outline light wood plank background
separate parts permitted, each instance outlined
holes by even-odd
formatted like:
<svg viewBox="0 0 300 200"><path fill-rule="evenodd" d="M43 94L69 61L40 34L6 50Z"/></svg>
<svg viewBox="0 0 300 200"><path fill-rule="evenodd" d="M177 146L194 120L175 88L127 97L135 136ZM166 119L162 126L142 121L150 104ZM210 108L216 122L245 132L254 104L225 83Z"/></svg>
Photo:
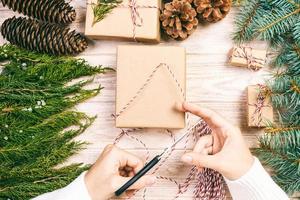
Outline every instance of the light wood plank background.
<svg viewBox="0 0 300 200"><path fill-rule="evenodd" d="M181 42L175 41L163 41L159 46L181 46L186 48L187 56L187 101L209 107L219 112L230 121L240 127L249 147L257 147L257 136L262 133L262 129L251 128L247 127L246 116L246 102L245 89L250 84L263 83L268 77L270 72L267 68L257 72L253 72L243 68L229 66L227 63L227 54L229 50L233 45L231 38L231 34L234 28L233 24L234 18L237 12L237 8L233 8L228 16L223 20L215 24L205 25L200 25L195 33L186 40ZM84 112L91 116L97 115L95 122L81 135L76 139L90 142L86 149L69 159L66 164L74 162L93 163L97 158L99 154L106 145L111 143L120 131L114 127L114 121L110 114L114 114L115 104L115 89L116 77L114 72L103 75L96 76L92 87L101 84L104 88L99 95L77 106L76 110ZM79 56L88 60L90 64L107 66L116 68L116 47L121 44L136 44L129 42L105 41L93 41L87 50ZM162 150L171 143L171 139L165 130L155 129L147 129L133 134L142 140L149 148L151 156L162 151ZM189 171L190 167L183 165L179 160L184 151L183 146L183 142L178 144L174 153L158 172L159 175L171 177L179 181L183 181ZM168 200L175 196L176 189L172 183L161 181L149 189L147 193L147 199L153 199ZM84 32L84 28L86 1L82 0L73 0L72 3L76 9L77 13L77 20L70 26L80 32ZM142 157L146 155L145 150L141 145L134 141L125 137L121 141L118 146L141 156ZM7 18L18 14L0 5L0 25ZM192 199L192 187L178 199ZM250 45L259 48L267 48L267 44L260 42L256 42ZM0 35L0 45L6 42ZM141 193L138 193L134 199L141 199ZM187 149L192 149L194 144L190 142ZM178 137L183 131L175 131Z"/></svg>

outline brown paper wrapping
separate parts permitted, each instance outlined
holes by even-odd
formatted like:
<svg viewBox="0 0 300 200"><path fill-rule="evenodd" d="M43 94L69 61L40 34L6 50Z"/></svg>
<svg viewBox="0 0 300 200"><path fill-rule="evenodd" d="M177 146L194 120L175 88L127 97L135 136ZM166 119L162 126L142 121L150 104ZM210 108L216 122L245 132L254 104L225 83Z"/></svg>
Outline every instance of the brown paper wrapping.
<svg viewBox="0 0 300 200"><path fill-rule="evenodd" d="M93 11L91 3L96 3L98 0L89 0L87 6L86 18L85 31L85 35L92 39L114 39L129 40L134 41L133 32L133 24L131 14L131 9L127 6L130 0L123 0L122 5L125 5L125 7L120 6L116 7L102 20L98 22L93 25L93 21L94 17ZM143 21L142 26L136 26L136 32L135 36L137 41L157 43L160 41L160 25L159 20L160 10L159 12L160 4L160 0L137 0L137 6L141 6L137 8L140 16ZM158 8L145 8L143 6L154 6Z"/></svg>
<svg viewBox="0 0 300 200"><path fill-rule="evenodd" d="M162 63L166 63L170 68L184 92L184 98L174 80L165 67L160 67L156 72L152 79L136 100L129 106L127 110L120 115L116 117L116 127L141 127L164 128L185 128L185 114L176 110L175 107L176 103L182 103L185 99L186 81L185 77L186 73L185 49L180 47L166 47L144 46L119 46L117 52L117 78L116 101L116 115L127 104L145 82L155 67Z"/></svg>
<svg viewBox="0 0 300 200"><path fill-rule="evenodd" d="M259 122L259 117L258 113L255 113L256 107L254 104L255 104L259 101L257 99L260 89L258 85L250 85L252 86L248 86L247 93L247 98L248 118L248 126L253 127L266 127L268 124L273 122L274 121L273 114L273 109L271 105L271 101L269 96L265 97L264 104L264 105L261 110L261 122Z"/></svg>
<svg viewBox="0 0 300 200"><path fill-rule="evenodd" d="M267 53L266 50L263 50L253 49L249 47L234 47L230 50L229 55L229 64L235 66L253 68L251 69L257 70L264 67L264 66L266 62L266 57ZM251 58L251 63L249 63L249 61Z"/></svg>

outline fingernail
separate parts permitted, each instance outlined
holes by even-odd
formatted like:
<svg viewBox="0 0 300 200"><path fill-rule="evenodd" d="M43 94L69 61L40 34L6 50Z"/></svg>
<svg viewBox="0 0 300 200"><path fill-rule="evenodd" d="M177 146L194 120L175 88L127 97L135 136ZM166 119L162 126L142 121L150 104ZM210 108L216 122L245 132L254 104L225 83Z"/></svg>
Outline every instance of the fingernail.
<svg viewBox="0 0 300 200"><path fill-rule="evenodd" d="M184 111L182 105L183 104L179 102L175 102L175 110L183 112L181 111Z"/></svg>
<svg viewBox="0 0 300 200"><path fill-rule="evenodd" d="M149 186L153 185L156 181L156 177L149 177L146 182L146 185Z"/></svg>
<svg viewBox="0 0 300 200"><path fill-rule="evenodd" d="M193 160L193 158L191 156L185 155L182 157L182 161L187 163L191 163Z"/></svg>

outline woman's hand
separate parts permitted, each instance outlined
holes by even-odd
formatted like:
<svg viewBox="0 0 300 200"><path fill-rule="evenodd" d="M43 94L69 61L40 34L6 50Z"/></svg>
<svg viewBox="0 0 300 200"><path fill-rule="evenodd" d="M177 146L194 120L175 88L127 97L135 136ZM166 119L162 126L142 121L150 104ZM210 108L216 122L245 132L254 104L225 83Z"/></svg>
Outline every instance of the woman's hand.
<svg viewBox="0 0 300 200"><path fill-rule="evenodd" d="M183 103L182 110L196 115L202 118L208 125L212 129L212 133L213 134L201 137L194 148L192 152L184 154L181 160L189 164L196 165L199 169L204 167L213 169L219 172L224 176L229 179L234 180L239 178L247 172L251 167L254 161L253 157L243 138L239 128L235 127L222 117L213 111L209 109L201 107L186 103Z"/></svg>
<svg viewBox="0 0 300 200"><path fill-rule="evenodd" d="M88 191L90 195L93 200L106 200L113 196L115 191L118 189L130 179L136 173L144 166L144 162L140 159L134 155L125 151L120 149L113 145L108 145L104 150L96 162L87 173L85 177L85 181ZM141 178L124 193L128 196L131 196L134 191L150 185L154 184L156 180L155 176L150 175L146 175Z"/></svg>

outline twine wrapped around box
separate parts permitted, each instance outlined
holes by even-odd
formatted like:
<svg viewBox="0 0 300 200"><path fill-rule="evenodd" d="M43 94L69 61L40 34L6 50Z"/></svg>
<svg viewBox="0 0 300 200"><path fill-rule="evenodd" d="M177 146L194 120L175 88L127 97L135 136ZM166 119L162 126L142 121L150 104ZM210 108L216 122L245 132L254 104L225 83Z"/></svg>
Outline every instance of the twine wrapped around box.
<svg viewBox="0 0 300 200"><path fill-rule="evenodd" d="M113 8L112 12L108 14L105 18L100 21L95 23L94 18L95 18L94 13L90 12L97 6L101 6L96 3L92 0L92 2L88 3L86 21L86 25L85 34L90 37L96 39L110 39L116 38L131 39L135 41L159 42L160 38L159 20L160 6L158 0L154 1L149 4L149 1L139 0L124 0L129 3L104 3L112 6ZM147 24L144 23L146 17L152 17L151 21L147 19ZM150 11L147 9L154 9L154 11ZM113 12L117 9L122 9L115 12ZM129 33L129 28L130 28L131 35ZM130 15L127 14L129 13L125 10L129 11ZM131 23L129 25L129 18ZM144 17L142 16L144 13Z"/></svg>
<svg viewBox="0 0 300 200"><path fill-rule="evenodd" d="M235 46L230 50L229 57L229 64L236 66L246 67L254 71L257 71L264 67L264 66L266 62L266 52L265 50L261 50L253 49L252 47L240 46Z"/></svg>
<svg viewBox="0 0 300 200"><path fill-rule="evenodd" d="M273 111L270 100L269 96L269 88L263 85L259 84L258 85L248 86L248 125L254 127L264 127L273 122Z"/></svg>

